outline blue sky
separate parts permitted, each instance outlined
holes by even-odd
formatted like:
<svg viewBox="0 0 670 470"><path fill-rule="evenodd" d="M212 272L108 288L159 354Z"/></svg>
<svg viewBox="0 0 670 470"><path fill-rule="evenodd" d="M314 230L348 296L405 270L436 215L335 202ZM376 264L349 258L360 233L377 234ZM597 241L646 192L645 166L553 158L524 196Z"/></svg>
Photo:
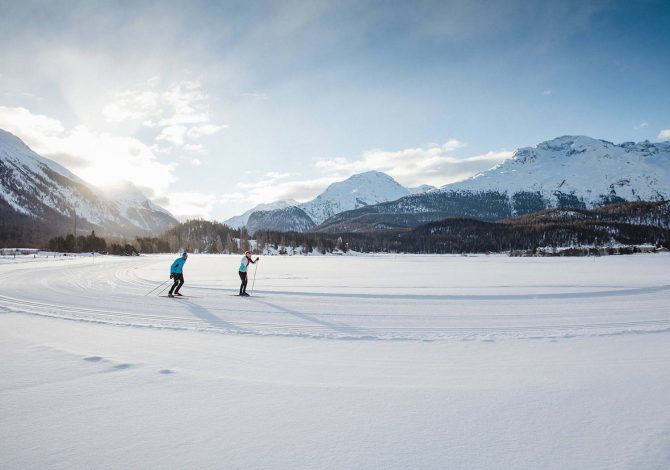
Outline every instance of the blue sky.
<svg viewBox="0 0 670 470"><path fill-rule="evenodd" d="M221 220L261 203L283 198L309 199L333 182L357 172L373 169L388 172L404 185L442 185L471 175L505 160L517 148L567 134L583 134L616 142L670 139L670 3L663 1L590 1L290 2L130 2L0 1L0 127L16 133L39 152L58 161L95 184L106 185L125 180L133 182L180 217L199 216Z"/></svg>

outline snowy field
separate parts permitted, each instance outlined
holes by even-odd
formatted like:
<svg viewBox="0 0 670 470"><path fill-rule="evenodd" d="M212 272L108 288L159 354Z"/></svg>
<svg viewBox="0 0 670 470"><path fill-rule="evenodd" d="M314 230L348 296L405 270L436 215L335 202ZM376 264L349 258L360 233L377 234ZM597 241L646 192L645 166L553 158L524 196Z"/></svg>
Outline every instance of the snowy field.
<svg viewBox="0 0 670 470"><path fill-rule="evenodd" d="M237 298L239 256L191 255L185 267L185 300L143 295L166 279L173 256L77 258L0 260L0 468L262 468L635 469L670 469L670 254L593 258L510 258L502 256L447 256L265 257L259 262L253 298Z"/></svg>

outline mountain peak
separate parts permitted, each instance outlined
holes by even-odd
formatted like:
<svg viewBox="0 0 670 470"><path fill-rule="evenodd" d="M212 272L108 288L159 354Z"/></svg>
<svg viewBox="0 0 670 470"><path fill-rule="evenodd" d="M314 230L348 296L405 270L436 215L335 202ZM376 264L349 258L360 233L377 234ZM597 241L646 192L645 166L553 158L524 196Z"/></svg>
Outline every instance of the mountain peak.
<svg viewBox="0 0 670 470"><path fill-rule="evenodd" d="M552 150L560 150L571 147L574 148L590 148L615 146L612 142L581 135L563 135L565 136L558 137L554 139L542 142L536 146L537 149Z"/></svg>
<svg viewBox="0 0 670 470"><path fill-rule="evenodd" d="M5 130L0 129L0 144L5 145L11 144L15 145L19 144L24 147L27 147L25 143L21 139L15 135Z"/></svg>
<svg viewBox="0 0 670 470"><path fill-rule="evenodd" d="M657 200L666 198L670 193L670 145L645 142L619 144L584 136L574 136L568 135L540 143L536 146L519 149L511 159L494 168L469 179L442 187L447 191L494 191L511 196L523 193L539 193L545 199L555 205L566 195L576 196L584 206L592 206L613 200Z"/></svg>
<svg viewBox="0 0 670 470"><path fill-rule="evenodd" d="M166 211L145 198L138 189L129 184L120 189L125 195L122 199L111 199L54 161L39 155L32 150L18 137L4 130L0 130L0 172L3 176L0 182L0 203L9 208L2 218L9 217L17 227L29 226L22 236L47 237L68 231L72 226L72 217L76 213L79 230L95 230L106 234L130 236L156 234L178 222Z"/></svg>
<svg viewBox="0 0 670 470"><path fill-rule="evenodd" d="M353 175L343 181L331 184L327 189L313 200L299 206L312 218L317 225L333 215L346 210L350 210L369 205L398 199L409 194L409 190L401 185L387 174L377 171L369 171Z"/></svg>

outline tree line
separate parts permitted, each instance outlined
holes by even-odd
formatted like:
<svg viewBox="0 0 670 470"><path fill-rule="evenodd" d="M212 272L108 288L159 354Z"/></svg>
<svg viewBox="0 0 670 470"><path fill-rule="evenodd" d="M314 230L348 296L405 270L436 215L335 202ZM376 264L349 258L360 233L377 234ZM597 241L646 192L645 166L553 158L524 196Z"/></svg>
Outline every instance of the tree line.
<svg viewBox="0 0 670 470"><path fill-rule="evenodd" d="M450 218L409 229L348 233L283 232L260 230L254 234L254 244L245 228L234 229L220 223L202 220L192 220L179 224L157 237L139 237L132 241L110 241L96 236L94 232L87 236L60 236L49 240L48 248L53 251L85 252L92 251L124 254L177 252L184 249L190 252L237 254L252 249L258 254L273 249L283 255L301 247L302 252L330 253L336 250L344 251L404 253L462 253L507 252L514 250L534 251L547 247L635 245L648 244L670 247L670 202L638 203L621 204L593 210L581 209L554 209L501 221L485 221L468 218Z"/></svg>

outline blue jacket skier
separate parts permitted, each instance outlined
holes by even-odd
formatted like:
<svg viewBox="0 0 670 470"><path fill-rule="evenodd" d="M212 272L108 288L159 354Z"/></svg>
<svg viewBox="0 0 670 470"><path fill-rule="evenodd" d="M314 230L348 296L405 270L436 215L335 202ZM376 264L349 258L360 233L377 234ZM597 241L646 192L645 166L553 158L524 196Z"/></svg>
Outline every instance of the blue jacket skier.
<svg viewBox="0 0 670 470"><path fill-rule="evenodd" d="M241 262L239 269L239 276L242 282L241 283L239 294L241 296L250 296L246 292L246 288L248 280L247 273L248 267L250 263L255 264L259 259L258 257L254 260L251 259L252 254L250 251L246 251L244 256L242 257Z"/></svg>
<svg viewBox="0 0 670 470"><path fill-rule="evenodd" d="M168 294L168 297L181 296L183 295L178 292L184 283L183 270L184 265L187 260L188 256L187 252L183 252L182 255L173 262L170 268L170 278L174 279L174 283L171 288Z"/></svg>

